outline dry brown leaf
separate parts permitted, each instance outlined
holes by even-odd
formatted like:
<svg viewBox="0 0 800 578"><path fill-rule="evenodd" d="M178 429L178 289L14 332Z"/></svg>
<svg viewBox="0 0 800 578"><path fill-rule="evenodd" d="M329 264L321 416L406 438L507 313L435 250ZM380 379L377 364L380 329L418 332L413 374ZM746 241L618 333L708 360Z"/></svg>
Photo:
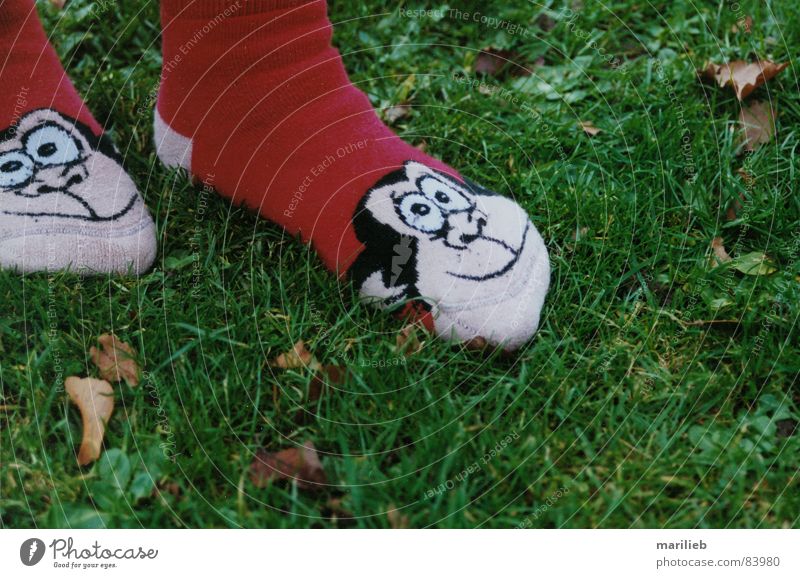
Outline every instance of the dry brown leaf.
<svg viewBox="0 0 800 578"><path fill-rule="evenodd" d="M498 49L492 47L488 47L481 50L476 57L473 67L475 73L496 77L501 75L509 67L511 76L528 76L532 73L526 68L519 64L520 55L510 50Z"/></svg>
<svg viewBox="0 0 800 578"><path fill-rule="evenodd" d="M579 124L582 129L586 134L590 136L594 136L601 132L601 130L593 125L591 121L582 122L582 120Z"/></svg>
<svg viewBox="0 0 800 578"><path fill-rule="evenodd" d="M393 124L398 121L409 116L411 112L411 105L403 103L386 108L384 112L384 119L389 124Z"/></svg>
<svg viewBox="0 0 800 578"><path fill-rule="evenodd" d="M114 403L112 386L107 381L90 378L73 377L66 378L65 388L71 400L79 408L82 418L82 440L78 456L79 465L86 465L98 459L100 455L106 425L113 411Z"/></svg>
<svg viewBox="0 0 800 578"><path fill-rule="evenodd" d="M738 213L741 209L743 205L742 204L745 200L744 196L740 194L738 199L733 199L728 207L726 211L726 220L730 222L731 221L735 221L738 217Z"/></svg>
<svg viewBox="0 0 800 578"><path fill-rule="evenodd" d="M179 484L174 482L168 482L160 482L154 492L160 492L167 493L175 497L179 497L181 493L181 489Z"/></svg>
<svg viewBox="0 0 800 578"><path fill-rule="evenodd" d="M774 134L775 130L775 122L776 114L769 102L754 101L751 105L742 107L740 111L740 125L743 130L742 137L745 149L749 151L754 151L762 145L769 142Z"/></svg>
<svg viewBox="0 0 800 578"><path fill-rule="evenodd" d="M328 386L323 379L320 378L316 375L314 375L309 385L309 389L307 397L307 401L312 403L318 401L328 390ZM305 413L303 409L301 412Z"/></svg>
<svg viewBox="0 0 800 578"><path fill-rule="evenodd" d="M348 373L346 369L335 365L321 365L319 371L325 378L315 374L312 378L309 387L309 391L307 401L312 402L319 400L323 394L330 390L330 385L337 385L342 383L347 379Z"/></svg>
<svg viewBox="0 0 800 578"><path fill-rule="evenodd" d="M543 13L538 16L536 20L536 25L544 32L548 32L555 27L556 21L551 17Z"/></svg>
<svg viewBox="0 0 800 578"><path fill-rule="evenodd" d="M743 180L745 185L748 189L752 188L755 184L756 180L754 176L749 173L743 168L738 168L736 172Z"/></svg>
<svg viewBox="0 0 800 578"><path fill-rule="evenodd" d="M327 478L312 441L306 441L302 446L284 449L276 453L271 453L264 450L258 451L251 465L250 470L251 481L258 487L265 487L270 481L281 480L294 480L299 488L310 490L317 490L327 482Z"/></svg>
<svg viewBox="0 0 800 578"><path fill-rule="evenodd" d="M341 519L346 520L353 519L355 516L345 507L343 498L332 498L327 501L322 513L326 517L334 520Z"/></svg>
<svg viewBox="0 0 800 578"><path fill-rule="evenodd" d="M274 367L285 369L292 369L309 368L313 373L306 398L306 402L314 402L318 400L331 389L330 385L336 385L345 381L349 375L346 369L338 366L329 364L323 365L316 358L306 347L304 341L300 340L293 346L292 350L281 354L270 364ZM309 411L302 407L295 414L295 422L302 424L306 423L311 415ZM278 386L273 386L273 404L277 409L280 405L280 392Z"/></svg>
<svg viewBox="0 0 800 578"><path fill-rule="evenodd" d="M59 9L63 9L65 6L67 2L67 0L50 0L50 4L54 6Z"/></svg>
<svg viewBox="0 0 800 578"><path fill-rule="evenodd" d="M577 228L572 232L571 237L572 241L576 242L581 240L588 234L589 228L585 226Z"/></svg>
<svg viewBox="0 0 800 578"><path fill-rule="evenodd" d="M392 504L389 504L389 509L387 512L387 517L390 524L391 528L396 529L409 529L409 519L407 515L401 514L399 510Z"/></svg>
<svg viewBox="0 0 800 578"><path fill-rule="evenodd" d="M724 64L707 63L702 73L703 77L716 81L720 87L731 86L735 92L737 97L740 101L744 99L758 87L770 80L787 67L789 63L777 63L767 60L749 63L740 60Z"/></svg>
<svg viewBox="0 0 800 578"><path fill-rule="evenodd" d="M474 65L474 73L485 74L489 76L498 76L506 66L513 55L509 50L499 50L489 47L480 51L476 58Z"/></svg>
<svg viewBox="0 0 800 578"><path fill-rule="evenodd" d="M103 334L98 339L101 347L101 351L92 345L90 349L90 356L94 364L98 367L101 378L108 381L115 382L124 381L134 388L139 382L140 369L135 360L136 354L132 347L112 334Z"/></svg>
<svg viewBox="0 0 800 578"><path fill-rule="evenodd" d="M422 344L419 338L419 332L422 331L424 335L424 329L419 323L411 323L401 329L396 338L396 349L401 352L407 357L415 354L422 350Z"/></svg>
<svg viewBox="0 0 800 578"><path fill-rule="evenodd" d="M314 374L309 385L306 401L313 404L323 397L323 395L328 395L331 388L322 378ZM301 426L306 425L312 421L316 416L315 412L300 405L294 415L293 420L295 424ZM280 403L275 403L276 409Z"/></svg>
<svg viewBox="0 0 800 578"><path fill-rule="evenodd" d="M743 18L739 19L731 28L731 33L737 33L741 30L747 33L750 33L752 29L753 20L751 16L748 15Z"/></svg>
<svg viewBox="0 0 800 578"><path fill-rule="evenodd" d="M339 366L329 364L321 366L320 371L327 379L328 383L337 385L346 381L348 374L347 370Z"/></svg>
<svg viewBox="0 0 800 578"><path fill-rule="evenodd" d="M712 267L716 267L720 264L732 261L732 259L725 249L723 239L720 237L715 237L712 241L711 246L713 254L711 261Z"/></svg>
<svg viewBox="0 0 800 578"><path fill-rule="evenodd" d="M468 350L479 351L486 351L487 349L488 343L486 339L480 336L472 338L471 339L463 343L464 348Z"/></svg>
<svg viewBox="0 0 800 578"><path fill-rule="evenodd" d="M786 418L775 422L777 427L777 438L787 438L793 436L796 432L800 433L800 425L797 421L790 418Z"/></svg>
<svg viewBox="0 0 800 578"><path fill-rule="evenodd" d="M306 367L316 370L321 365L307 348L302 339L295 344L291 350L277 356L271 365L283 369L296 369Z"/></svg>

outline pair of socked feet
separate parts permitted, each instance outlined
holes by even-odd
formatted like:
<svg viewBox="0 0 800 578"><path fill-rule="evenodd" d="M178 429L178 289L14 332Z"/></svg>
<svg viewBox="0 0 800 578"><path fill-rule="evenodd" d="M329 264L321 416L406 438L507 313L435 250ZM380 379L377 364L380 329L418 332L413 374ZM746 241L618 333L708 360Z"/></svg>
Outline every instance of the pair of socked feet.
<svg viewBox="0 0 800 578"><path fill-rule="evenodd" d="M510 350L519 347L536 331L550 276L549 258L541 236L518 204L477 185L446 165L402 141L379 120L366 96L350 83L337 50L331 44L332 29L323 0L161 0L163 69L155 117L155 142L159 158L169 167L181 167L234 203L246 205L312 245L329 271L351 278L363 298L413 316L444 338L460 340L482 339ZM83 273L140 273L152 266L156 253L155 227L134 183L122 167L120 157L69 81L38 20L33 0L0 0L0 54L6 54L0 75L0 266L25 271L69 269Z"/></svg>

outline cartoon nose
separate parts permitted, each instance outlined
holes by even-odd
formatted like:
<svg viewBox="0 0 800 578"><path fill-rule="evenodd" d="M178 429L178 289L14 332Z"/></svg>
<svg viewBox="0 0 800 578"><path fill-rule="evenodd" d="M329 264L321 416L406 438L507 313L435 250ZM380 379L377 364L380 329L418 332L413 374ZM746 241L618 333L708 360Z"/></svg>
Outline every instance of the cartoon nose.
<svg viewBox="0 0 800 578"><path fill-rule="evenodd" d="M86 169L82 164L65 169L62 167L55 167L48 169L42 169L37 174L37 182L41 184L36 188L39 194L49 193L63 190L79 184L83 182L87 175Z"/></svg>
<svg viewBox="0 0 800 578"><path fill-rule="evenodd" d="M465 246L480 236L487 222L487 218L486 214L476 208L472 210L451 214L448 218L450 229L448 235L448 241L451 246Z"/></svg>

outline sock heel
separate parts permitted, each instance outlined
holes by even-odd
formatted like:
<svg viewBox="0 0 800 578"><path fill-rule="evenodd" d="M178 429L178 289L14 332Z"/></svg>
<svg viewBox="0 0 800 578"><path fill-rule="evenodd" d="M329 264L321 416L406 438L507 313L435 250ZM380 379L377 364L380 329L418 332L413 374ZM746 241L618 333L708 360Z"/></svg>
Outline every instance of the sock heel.
<svg viewBox="0 0 800 578"><path fill-rule="evenodd" d="M172 168L178 167L186 170L191 173L192 141L191 139L180 134L169 126L162 118L156 107L154 114L154 138L158 157L165 166Z"/></svg>

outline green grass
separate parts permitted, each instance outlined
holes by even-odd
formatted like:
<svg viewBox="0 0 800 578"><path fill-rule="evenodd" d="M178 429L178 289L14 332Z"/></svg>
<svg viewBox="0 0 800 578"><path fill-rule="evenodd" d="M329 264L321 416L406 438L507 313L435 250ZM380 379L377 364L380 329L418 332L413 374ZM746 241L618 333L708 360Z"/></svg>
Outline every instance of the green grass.
<svg viewBox="0 0 800 578"><path fill-rule="evenodd" d="M335 2L330 11L349 72L377 107L396 103L406 92L414 111L394 127L405 139L456 165L468 176L515 198L529 210L548 245L554 274L540 332L524 350L511 357L483 355L428 338L422 352L390 368L399 321L358 305L308 250L273 226L204 192L158 165L151 143L151 95L159 76L158 4L120 3L94 17L88 0L75 0L63 14L44 4L41 13L69 72L101 122L106 122L158 224L160 253L154 269L139 279L0 274L0 525L7 527L388 527L387 509L399 508L412 527L797 527L799 514L798 469L800 403L797 323L800 305L798 157L800 105L795 64L754 95L779 109L777 138L748 157L738 149L734 131L739 105L731 92L699 83L695 72L707 59L794 58L800 48L800 13L794 0L739 3L755 19L751 35L729 31L737 16L726 2L586 2L570 26L559 4L481 2L460 8L525 26L525 34L447 15L441 19L403 17L392 4ZM94 374L86 353L99 335L112 330L139 350L148 380L137 389L121 386L106 437L106 458L91 468L76 466L81 419L63 391L63 376ZM333 487L317 494L281 484L256 489L246 473L254 451L262 447L274 450L313 439ZM342 390L306 406L312 417L296 419L311 377L307 371L274 371L267 362L302 338L322 361L347 365L353 378ZM507 72L485 81L511 92L485 94L453 79L471 72L478 48L513 49L515 61L527 66L544 57L529 77ZM771 276L746 276L730 267L708 267L709 244L720 235L732 256L762 250L778 268ZM738 222L725 221L725 206L741 193L747 198ZM588 120L604 131L589 139L577 125ZM735 171L745 165L756 181L747 187ZM542 13L556 19L551 31L541 30ZM603 55L617 56L626 66L615 69ZM602 51L588 47L585 31Z"/></svg>

